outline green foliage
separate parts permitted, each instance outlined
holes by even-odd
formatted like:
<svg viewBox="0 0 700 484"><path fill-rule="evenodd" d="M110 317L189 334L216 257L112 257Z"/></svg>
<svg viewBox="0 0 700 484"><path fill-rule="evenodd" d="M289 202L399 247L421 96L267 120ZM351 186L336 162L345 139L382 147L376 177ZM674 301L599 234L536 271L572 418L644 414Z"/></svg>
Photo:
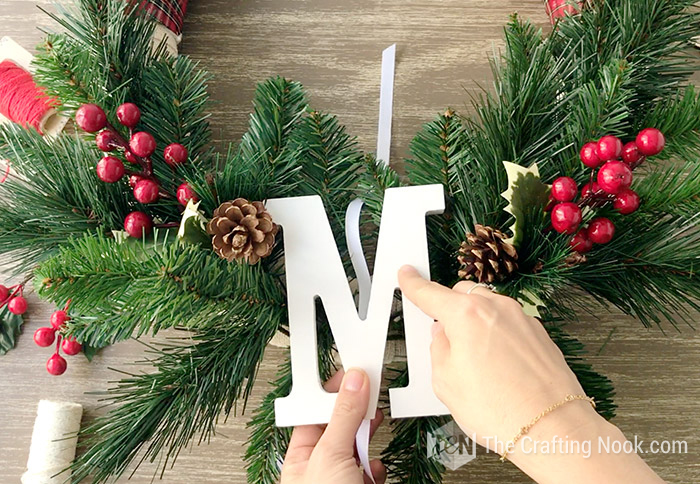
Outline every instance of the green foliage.
<svg viewBox="0 0 700 484"><path fill-rule="evenodd" d="M67 325L67 332L81 341L99 347L134 336L154 334L165 328L177 326L192 329L199 329L218 324L222 321L235 321L253 313L260 321L276 321L279 326L286 316L285 299L278 280L265 272L261 266L226 262L209 250L203 250L195 246L183 246L173 243L173 236L156 236L152 243L127 241L122 243L103 236L88 236L65 243L58 254L41 265L36 272L39 295L61 305L70 298L73 317Z"/></svg>
<svg viewBox="0 0 700 484"><path fill-rule="evenodd" d="M254 103L254 112L250 115L249 128L243 137L240 148L236 150L231 146L225 155L218 155L215 160L216 172L201 174L191 180L192 185L202 200L201 208L209 214L222 203L240 197L257 200L287 196L293 193L299 181L298 174L299 167L294 156L285 156L291 133L299 123L307 107L305 92L300 84L277 76L257 85Z"/></svg>
<svg viewBox="0 0 700 484"><path fill-rule="evenodd" d="M594 371L591 365L583 361L586 354L584 346L581 342L567 334L560 325L550 323L545 326L550 336L563 353L568 364L583 387L585 394L595 399L597 413L609 420L614 417L617 406L613 400L615 393L612 382L606 377Z"/></svg>
<svg viewBox="0 0 700 484"><path fill-rule="evenodd" d="M38 262L54 254L59 246L75 236L81 236L86 233L103 232L121 228L125 216L130 210L127 194L118 186L99 182L94 169L94 162L100 155L92 144L70 135L60 135L52 140L43 139L37 132L24 130L17 126L0 126L0 158L10 159L13 172L4 183L0 184L0 259L4 264L15 263L14 270L20 272L32 267Z"/></svg>
<svg viewBox="0 0 700 484"><path fill-rule="evenodd" d="M17 337L20 335L23 322L23 317L20 315L16 315L10 312L6 304L0 310L0 355L3 355L15 347Z"/></svg>
<svg viewBox="0 0 700 484"><path fill-rule="evenodd" d="M389 479L393 479L402 484L418 484L431 483L438 484L442 483L442 476L446 468L438 461L430 457L428 451L428 435L443 426L449 421L449 417L423 417L425 418L399 419L392 422L392 432L394 437L382 453L382 460L387 468ZM396 371L391 380L390 387L405 387L408 383L408 371L406 367L401 370Z"/></svg>
<svg viewBox="0 0 700 484"><path fill-rule="evenodd" d="M158 459L164 469L177 458L180 451L197 437L199 443L206 442L214 433L221 414L228 416L240 399L246 400L251 391L265 346L276 330L279 321L249 312L233 320L222 319L191 335L184 336L179 343L172 343L160 349L147 363L155 366L155 372L129 374L108 392L108 400L115 405L107 415L97 419L81 432L88 449L73 462L72 483L78 483L90 477L94 483L110 482L125 471L128 465L138 457L152 462Z"/></svg>
<svg viewBox="0 0 700 484"><path fill-rule="evenodd" d="M279 482L280 472L280 466L286 453L292 429L276 427L275 422L274 400L289 395L292 386L290 357L288 353L278 373L278 379L273 383L274 387L265 397L259 407L254 411L253 416L247 427L251 431L245 455L245 459L247 463L247 481L252 484L275 484ZM317 307L318 321L317 326L319 366L320 377L324 381L330 378L336 370L333 358L334 343L327 320L320 304Z"/></svg>
<svg viewBox="0 0 700 484"><path fill-rule="evenodd" d="M130 8L128 3L121 0L76 0L73 5L58 4L58 14L46 12L56 22L63 32L49 36L46 43L40 46L40 53L35 61L37 82L47 88L48 92L61 100L60 109L70 115L82 104L92 102L102 105L112 120L116 120L114 111L119 104L138 97L139 90L147 88L142 83L145 72L153 60L163 57L165 52L163 48L153 52L149 40L153 35L155 24L145 17L140 9Z"/></svg>
<svg viewBox="0 0 700 484"><path fill-rule="evenodd" d="M292 386L291 369L291 362L288 358L283 364L278 374L278 379L273 383L274 389L266 395L261 404L254 412L253 416L247 426L251 432L247 444L245 456L247 463L247 479L248 483L271 484L278 484L280 476L280 469L292 432L292 428L283 428L275 426L275 417L274 400L289 395Z"/></svg>

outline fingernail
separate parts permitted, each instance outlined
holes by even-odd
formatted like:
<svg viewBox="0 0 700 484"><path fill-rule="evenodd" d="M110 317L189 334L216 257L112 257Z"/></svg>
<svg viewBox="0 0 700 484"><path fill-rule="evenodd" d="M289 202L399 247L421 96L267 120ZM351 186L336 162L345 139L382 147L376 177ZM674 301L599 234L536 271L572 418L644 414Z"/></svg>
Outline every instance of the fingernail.
<svg viewBox="0 0 700 484"><path fill-rule="evenodd" d="M442 329L442 324L437 321L436 321L432 324L431 329L431 336L434 338L437 333Z"/></svg>
<svg viewBox="0 0 700 484"><path fill-rule="evenodd" d="M343 386L346 391L353 392L359 392L362 388L364 383L365 375L362 371L355 369L350 369L346 374L343 380Z"/></svg>
<svg viewBox="0 0 700 484"><path fill-rule="evenodd" d="M398 272L407 275L411 275L416 274L419 272L413 266L409 265L403 265Z"/></svg>

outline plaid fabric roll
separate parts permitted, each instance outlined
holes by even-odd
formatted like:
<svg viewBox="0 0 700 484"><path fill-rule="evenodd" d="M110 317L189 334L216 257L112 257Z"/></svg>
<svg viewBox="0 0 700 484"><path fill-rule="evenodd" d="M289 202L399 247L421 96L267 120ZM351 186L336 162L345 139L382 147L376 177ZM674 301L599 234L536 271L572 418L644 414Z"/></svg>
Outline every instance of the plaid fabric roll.
<svg viewBox="0 0 700 484"><path fill-rule="evenodd" d="M550 18L550 22L553 24L558 20L567 16L568 15L574 15L578 13L582 2L570 0L545 0L545 2L547 13Z"/></svg>
<svg viewBox="0 0 700 484"><path fill-rule="evenodd" d="M182 31L188 0L137 0L140 7L144 9L157 21L179 36Z"/></svg>

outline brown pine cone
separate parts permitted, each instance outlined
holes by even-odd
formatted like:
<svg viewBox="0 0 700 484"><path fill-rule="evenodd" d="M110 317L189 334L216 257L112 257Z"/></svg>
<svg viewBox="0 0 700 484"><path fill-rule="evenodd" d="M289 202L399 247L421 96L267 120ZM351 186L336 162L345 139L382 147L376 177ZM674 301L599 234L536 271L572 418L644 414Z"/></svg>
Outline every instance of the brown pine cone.
<svg viewBox="0 0 700 484"><path fill-rule="evenodd" d="M477 280L477 282L490 284L504 279L518 268L517 262L518 258L517 252L514 246L506 241L506 236L501 232L493 228L476 224L474 233L467 235L467 241L462 243L458 257L461 267L458 274L460 278Z"/></svg>
<svg viewBox="0 0 700 484"><path fill-rule="evenodd" d="M238 260L245 260L250 264L255 264L263 257L269 256L274 245L279 226L273 223L271 215L266 210L262 202L250 202L242 197L235 200L223 203L214 212L213 217L207 226L207 232L213 236L212 243L214 250L220 257L229 261Z"/></svg>

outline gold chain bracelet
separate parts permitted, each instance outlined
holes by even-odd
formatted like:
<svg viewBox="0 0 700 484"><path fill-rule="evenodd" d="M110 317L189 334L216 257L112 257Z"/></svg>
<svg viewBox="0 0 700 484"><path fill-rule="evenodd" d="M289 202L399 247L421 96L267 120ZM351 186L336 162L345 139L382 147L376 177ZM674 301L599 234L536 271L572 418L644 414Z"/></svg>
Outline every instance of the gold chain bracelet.
<svg viewBox="0 0 700 484"><path fill-rule="evenodd" d="M504 463L509 453L509 449L514 449L518 441L531 430L532 427L538 423L541 419L555 410L570 402L578 400L587 401L591 404L594 409L597 407L594 399L585 395L574 395L568 394L564 400L549 407L538 415L527 425L521 428L519 432L506 446L503 454L500 459Z"/></svg>

